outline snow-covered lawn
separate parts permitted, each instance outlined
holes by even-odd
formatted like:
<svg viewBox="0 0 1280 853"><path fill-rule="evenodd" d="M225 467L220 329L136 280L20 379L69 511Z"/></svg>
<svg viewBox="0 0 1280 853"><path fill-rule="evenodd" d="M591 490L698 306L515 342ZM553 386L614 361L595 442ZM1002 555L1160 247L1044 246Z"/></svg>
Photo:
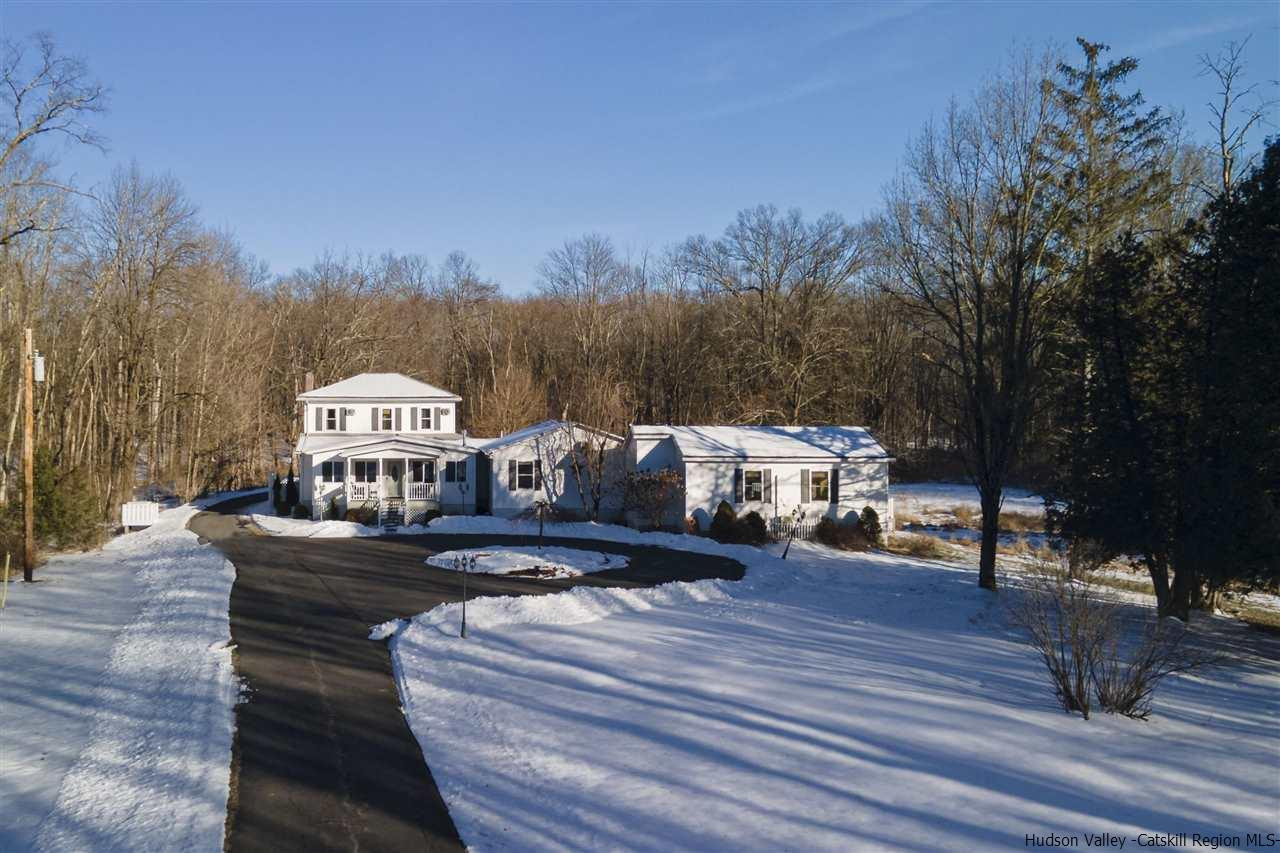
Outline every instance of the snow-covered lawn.
<svg viewBox="0 0 1280 853"><path fill-rule="evenodd" d="M1280 652L1249 652L1268 639L1227 618L1206 619L1197 628L1236 646L1240 658L1227 665L1170 680L1157 696L1155 714L1148 723L1101 715L1086 722L1057 710L1039 661L1006 624L1000 600L977 589L973 569L880 554L846 555L798 542L785 563L765 553L689 537L655 537L596 526L570 525L604 537L677 544L739 557L750 566L744 582L706 581L641 590L581 588L552 596L478 599L468 605L469 640L458 640L458 605L446 605L374 633L394 632L391 645L405 711L464 840L476 850L623 849L672 850L1024 849L1027 834L1110 832L1134 839L1140 832L1262 833L1280 830ZM496 527L495 519L473 519L455 526Z"/></svg>
<svg viewBox="0 0 1280 853"><path fill-rule="evenodd" d="M507 575L526 575L536 577L572 577L603 570L625 568L630 561L623 555L561 547L512 546L442 552L427 558L425 563L440 568L455 569L455 559L476 557L474 572Z"/></svg>
<svg viewBox="0 0 1280 853"><path fill-rule="evenodd" d="M981 507L977 488L971 484L934 482L904 483L891 482L890 493L894 503L895 514L900 517L912 516L927 524L956 523L955 508L961 507L980 517ZM1033 516L1042 516L1044 512L1043 498L1025 489L1009 488L1004 491L1002 512L1013 512Z"/></svg>
<svg viewBox="0 0 1280 853"><path fill-rule="evenodd" d="M213 547L200 544L185 524L200 508L189 505L163 511L154 527L113 539L101 551L53 557L37 574L38 584L11 583L6 607L0 617L0 850L210 850L222 850L237 683L232 668L228 608L235 568Z"/></svg>

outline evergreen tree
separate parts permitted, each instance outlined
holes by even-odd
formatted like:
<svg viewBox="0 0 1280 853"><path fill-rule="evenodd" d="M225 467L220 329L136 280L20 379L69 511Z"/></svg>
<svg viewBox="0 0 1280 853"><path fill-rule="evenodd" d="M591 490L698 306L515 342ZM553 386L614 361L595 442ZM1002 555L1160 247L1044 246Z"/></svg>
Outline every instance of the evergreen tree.
<svg viewBox="0 0 1280 853"><path fill-rule="evenodd" d="M1111 555L1140 555L1151 573L1161 614L1186 618L1192 606L1211 604L1224 583L1274 581L1280 574L1280 396L1275 379L1280 367L1275 341L1280 340L1280 143L1270 143L1261 166L1229 196L1220 197L1201 220L1177 235L1139 238L1130 233L1101 254L1076 303L1075 319L1086 366L1079 381L1076 413L1064 430L1060 463L1050 499L1061 503L1049 511L1051 525L1069 538L1095 540Z"/></svg>

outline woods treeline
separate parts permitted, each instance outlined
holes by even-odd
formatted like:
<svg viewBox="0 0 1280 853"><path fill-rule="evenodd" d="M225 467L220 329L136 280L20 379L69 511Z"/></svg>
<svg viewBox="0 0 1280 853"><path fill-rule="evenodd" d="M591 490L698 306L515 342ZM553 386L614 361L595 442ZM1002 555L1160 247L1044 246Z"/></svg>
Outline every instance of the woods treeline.
<svg viewBox="0 0 1280 853"><path fill-rule="evenodd" d="M1119 553L1139 553L1166 577L1161 608L1180 613L1217 577L1274 574L1277 479L1274 319L1277 315L1276 145L1254 153L1246 144L1268 107L1245 82L1242 45L1201 60L1221 91L1211 108L1215 142L1195 144L1181 115L1148 106L1129 82L1136 59L1109 59L1105 46L1080 40L1076 52L1016 55L977 92L929 122L908 147L879 214L858 222L763 206L741 211L722 233L643 253L623 252L603 234L577 236L548 251L529 296L509 296L468 256L322 254L310 267L274 277L230 235L207 227L178 181L130 163L92 190L62 184L52 157L54 141L101 147L92 125L108 94L84 65L41 37L3 46L0 265L0 395L6 417L0 500L15 505L21 330L32 327L49 369L36 401L36 429L48 488L80 500L95 523L112 518L140 484L157 483L183 496L261 481L282 464L299 429L294 398L309 370L320 385L371 369L403 372L461 394L460 423L475 436L497 435L548 417L566 417L619 433L630 423L865 424L909 469L969 474L984 503L981 583L992 588L1000 495L1010 480L1050 490L1060 531ZM1228 540L1250 571L1212 567L1214 544Z"/></svg>

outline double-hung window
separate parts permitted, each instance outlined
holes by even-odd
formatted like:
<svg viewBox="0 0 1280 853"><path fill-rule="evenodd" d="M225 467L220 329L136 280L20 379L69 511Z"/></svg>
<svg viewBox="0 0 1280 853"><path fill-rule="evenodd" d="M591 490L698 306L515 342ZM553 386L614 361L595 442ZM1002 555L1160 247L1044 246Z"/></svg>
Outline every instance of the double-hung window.
<svg viewBox="0 0 1280 853"><path fill-rule="evenodd" d="M740 504L750 502L758 502L771 503L773 499L773 479L771 469L745 469L740 468L734 470L734 502Z"/></svg>
<svg viewBox="0 0 1280 853"><path fill-rule="evenodd" d="M801 503L838 503L839 473L838 467L829 469L801 469L800 473L801 481Z"/></svg>
<svg viewBox="0 0 1280 853"><path fill-rule="evenodd" d="M420 412L419 426L422 431L429 431L433 430L432 407L421 407Z"/></svg>
<svg viewBox="0 0 1280 853"><path fill-rule="evenodd" d="M542 489L542 471L541 460L522 460L508 460L508 490L512 492L521 491L537 491Z"/></svg>
<svg viewBox="0 0 1280 853"><path fill-rule="evenodd" d="M323 483L340 483L344 482L345 465L343 460L334 460L332 461L325 461L321 463L321 478Z"/></svg>
<svg viewBox="0 0 1280 853"><path fill-rule="evenodd" d="M445 469L445 481L465 483L467 480L467 462L463 460L461 461L447 461Z"/></svg>
<svg viewBox="0 0 1280 853"><path fill-rule="evenodd" d="M428 460L410 460L410 465L409 472L410 482L417 483L434 483L436 478L434 461Z"/></svg>
<svg viewBox="0 0 1280 853"><path fill-rule="evenodd" d="M377 481L378 473L378 460L354 460L353 465L353 478L356 482L373 483Z"/></svg>
<svg viewBox="0 0 1280 853"><path fill-rule="evenodd" d="M325 431L337 431L339 427L338 409L328 407L325 411Z"/></svg>
<svg viewBox="0 0 1280 853"><path fill-rule="evenodd" d="M393 410L390 408L382 408L380 411L380 429L383 431L393 431Z"/></svg>

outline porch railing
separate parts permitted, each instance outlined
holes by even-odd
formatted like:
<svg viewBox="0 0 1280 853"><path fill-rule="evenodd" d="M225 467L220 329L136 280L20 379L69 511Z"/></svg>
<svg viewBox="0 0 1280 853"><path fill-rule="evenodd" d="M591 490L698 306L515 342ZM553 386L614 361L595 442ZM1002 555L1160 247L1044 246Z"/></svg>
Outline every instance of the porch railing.
<svg viewBox="0 0 1280 853"><path fill-rule="evenodd" d="M407 499L413 501L422 501L435 500L437 495L436 484L433 482L410 482L408 485L408 490Z"/></svg>
<svg viewBox="0 0 1280 853"><path fill-rule="evenodd" d="M348 487L348 501L362 501L377 500L379 492L378 484L373 482L368 482L352 481Z"/></svg>

